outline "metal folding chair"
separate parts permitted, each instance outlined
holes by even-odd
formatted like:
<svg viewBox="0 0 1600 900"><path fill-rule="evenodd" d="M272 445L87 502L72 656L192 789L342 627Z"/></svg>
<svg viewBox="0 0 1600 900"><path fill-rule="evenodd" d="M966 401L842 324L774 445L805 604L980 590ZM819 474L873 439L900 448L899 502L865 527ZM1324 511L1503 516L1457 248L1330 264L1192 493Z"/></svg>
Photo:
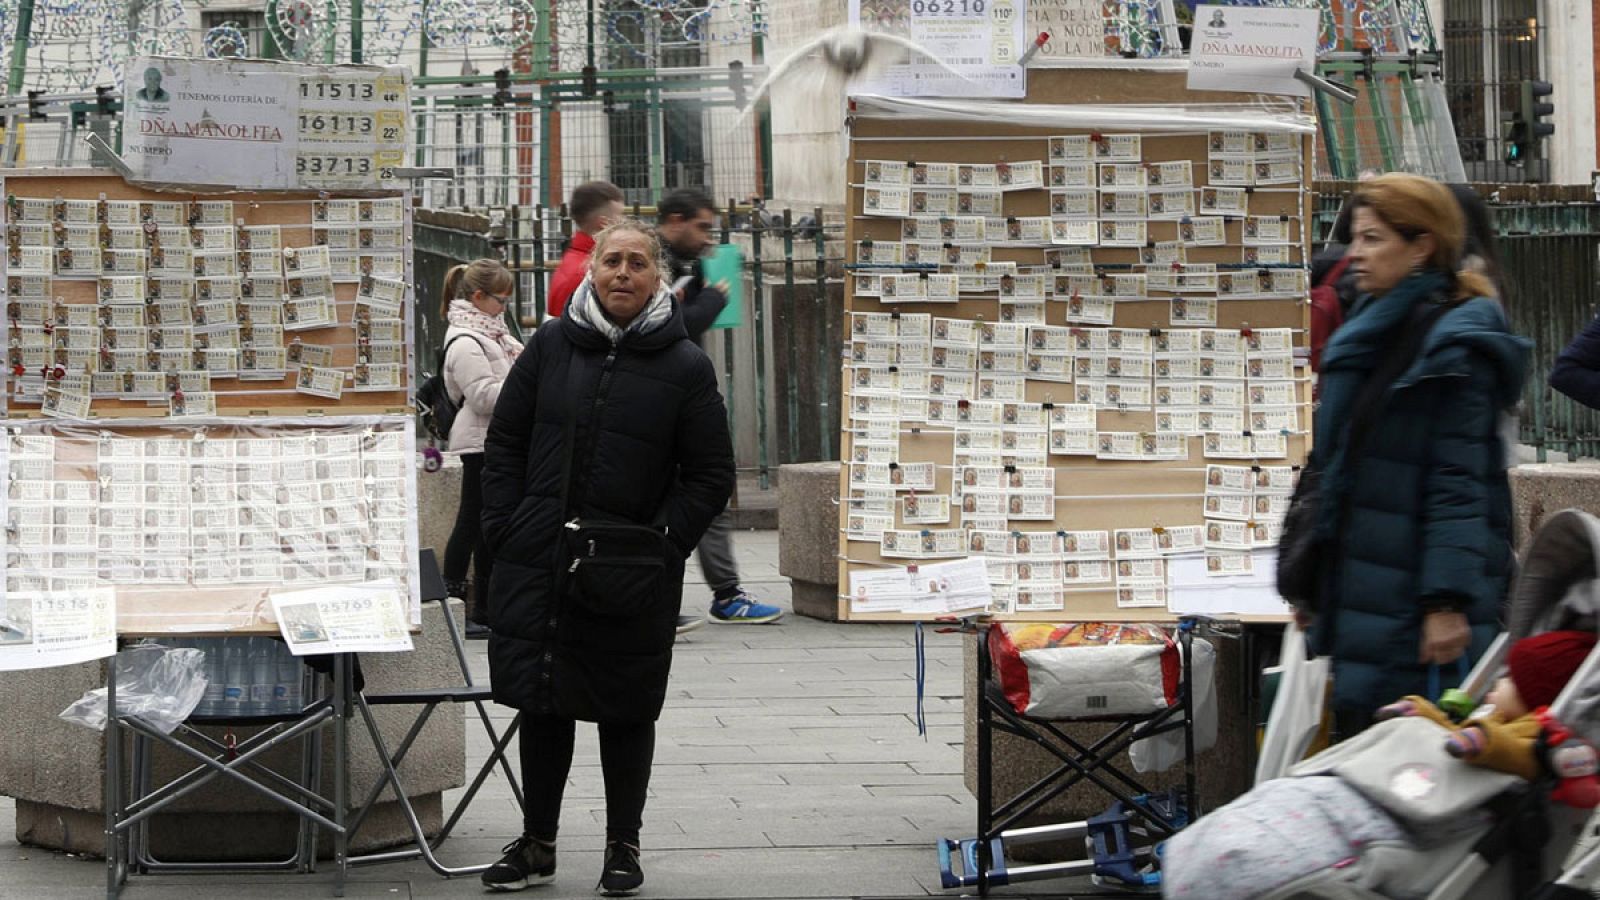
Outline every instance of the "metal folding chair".
<svg viewBox="0 0 1600 900"><path fill-rule="evenodd" d="M412 831L412 845L403 849L353 856L348 861L353 865L374 864L422 858L435 873L447 878L481 873L489 867L488 863L456 867L447 866L435 856L496 766L502 770L520 810L523 803L520 787L505 754L522 723L519 713L502 734L497 731L485 705L492 701L490 687L474 683L460 630L446 606L443 617L464 679L461 685L373 694L355 693L355 702L385 770L350 819L349 831L353 837L386 789L390 788ZM397 770L436 709L445 704L471 704L491 742L490 753L434 839L429 840ZM391 754L370 708L374 706L421 706L416 719ZM440 603L448 603L441 580L428 577L438 571L432 550L423 550L422 559L424 593L436 593ZM429 584L438 584L437 590L429 591Z"/></svg>
<svg viewBox="0 0 1600 900"><path fill-rule="evenodd" d="M263 861L167 861L157 858L150 849L150 824L148 818L133 824L130 836L130 865L141 874L156 872L248 872L271 871L313 872L316 865L317 830L314 821L300 816L294 850L286 859ZM176 731L219 760L246 756L258 746L283 744L283 731L306 716L306 712L270 716L230 717L192 717ZM331 817L333 804L321 796L322 729L309 729L299 734L301 761L298 781L287 778L264 766L248 760L240 766L253 777L299 797L301 801ZM138 810L152 790L152 739L145 734L135 730L132 744L130 813ZM217 740L191 727L199 725L269 727L239 743L228 743ZM206 776L206 767L201 765L163 789L176 790L191 782L197 784ZM317 682L308 669L303 675L306 689L311 690ZM327 701L311 703L313 709Z"/></svg>
<svg viewBox="0 0 1600 900"><path fill-rule="evenodd" d="M976 887L980 896L987 896L991 887L1056 877L1116 874L1115 886L1125 889L1144 879L1146 889L1154 884L1140 874L1150 850L1134 846L1132 838L1143 835L1160 841L1181 829L1198 812L1194 745L1193 632L1205 625L1212 636L1220 633L1197 617L1183 617L1175 633L1182 654L1182 672L1176 702L1152 714L1055 721L1017 713L993 679L985 626L975 626L977 641L977 837L971 840L943 839L939 847L943 887ZM1055 758L1058 766L1013 797L997 805L992 798L991 740L996 731L1024 739ZM1183 789L1163 794L1153 790L1113 761L1138 740L1173 731L1181 732L1184 744ZM1025 819L1074 786L1084 782L1094 784L1114 801L1106 813L1081 822L1020 827ZM1089 860L1008 867L1004 858L1007 845L1085 838L1097 848ZM1114 727L1100 739L1087 743L1076 739L1059 726L1062 721L1114 722Z"/></svg>

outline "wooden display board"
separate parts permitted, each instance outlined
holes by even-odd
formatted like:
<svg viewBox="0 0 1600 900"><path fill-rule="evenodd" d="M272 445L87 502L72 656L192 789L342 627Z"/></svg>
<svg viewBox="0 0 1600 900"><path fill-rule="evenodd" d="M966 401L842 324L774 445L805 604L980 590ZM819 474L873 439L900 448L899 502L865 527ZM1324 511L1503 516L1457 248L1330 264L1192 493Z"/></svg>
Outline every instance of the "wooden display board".
<svg viewBox="0 0 1600 900"><path fill-rule="evenodd" d="M103 170L26 170L0 172L8 246L3 265L8 304L7 415L15 419L42 415L46 390L66 376L122 373L127 384L92 383L90 418L166 416L176 389L214 396L217 415L258 416L409 414L411 410L411 213L408 193L397 191L380 196L301 193L169 193L136 187ZM209 260L238 276L157 275L148 267L163 234L170 244L187 230L196 245L233 240L232 267L226 265L227 250L209 251ZM296 276L294 249L329 247L331 319L316 326L292 320L298 307L293 291L317 288L317 276ZM48 322L35 322L38 282L24 285L23 248L40 237L31 202L49 204L50 274L45 285ZM137 289L131 279L146 278L144 312L118 321L142 324L115 328L109 309L94 310L111 288L102 275L123 279L115 289ZM209 377L171 378L160 395L134 388L133 372L204 372L207 358L195 342L221 343ZM320 378L341 380L338 398L301 391L305 360L322 363ZM205 321L204 291L255 293L213 309L233 313L232 321ZM139 201L141 223L103 227L108 202ZM276 225L279 247L253 251L240 245L247 230ZM173 325L156 321L164 300L189 299L188 320ZM189 298L151 298L159 282L169 290L187 280L197 294ZM146 230L144 247L130 251L119 265L113 245L138 238L130 230ZM249 300L262 300L254 308L278 307L278 322L251 322ZM188 359L176 352L161 356L163 338L190 342ZM90 266L65 272L62 253L81 262L87 254ZM383 308L357 302L361 294L383 293ZM144 346L108 346L127 334ZM67 242L93 238L88 254ZM152 220L177 215L179 224L162 227ZM275 261L279 269L264 278L252 278ZM143 252L143 273L116 270L121 263L137 269ZM282 369L276 369L275 346L283 349ZM258 358L264 369L245 371ZM239 351L229 363L228 343Z"/></svg>
<svg viewBox="0 0 1600 900"><path fill-rule="evenodd" d="M285 591L360 585L397 586L414 626L420 622L413 417L411 220L409 191L369 194L158 191L135 186L104 170L13 170L0 173L7 250L0 264L8 318L4 450L7 580L0 608L36 611L114 593L118 634L276 634L272 595Z"/></svg>
<svg viewBox="0 0 1600 900"><path fill-rule="evenodd" d="M1001 604L991 615L1017 620L1171 620L1166 591L1174 557L1114 546L1099 558L1064 551L1088 531L1115 545L1118 530L1154 532L1160 542L1198 530L1206 566L1256 566L1287 501L1288 488L1310 449L1310 370L1304 365L1312 141L1295 109L1252 129L1161 127L1159 106L1150 106L1150 124L1080 128L977 122L933 110L923 119L876 117L863 108L853 120L849 163L847 333L840 515L840 614L851 620L910 620L939 614L857 610L851 600L851 572L934 563L985 553ZM1238 96L1189 93L1168 73L1032 71L1028 105L1044 106L1068 100L1093 104L1239 102ZM1081 416L1088 402L1097 444L1087 455L1058 453L1054 435L1042 464L1037 466L1036 418ZM896 547L908 537L937 549L920 559L895 554L862 523L882 514L882 490L892 490ZM1038 501L1037 479L1054 479L1045 518L1016 518L1018 493ZM1042 217L1065 223L1059 239L1078 239L1083 220L1093 220L1094 247L1056 243L1053 221L1042 238L1026 232ZM962 487L993 477L999 461L1008 507L988 516L976 507L994 501L994 492ZM1125 443L1183 458L1106 459L1104 440ZM1032 351L1056 365L1062 339L1068 341L1069 378L1038 378ZM986 258L982 272L969 268L955 298L928 303L921 291L947 292L955 261L974 266ZM950 502L949 520L906 522L907 497L923 508ZM1196 206L1189 216L1148 219L1151 197L1176 209L1186 191ZM1208 484L1236 488L1239 471L1272 487L1246 485L1227 500L1207 500ZM1041 187L978 186L989 175L1026 182L1033 163L1043 171ZM1056 552L1017 554L1016 540L1055 534ZM1091 182L1052 187L1052 177L1077 180L1084 172L1070 156L1086 144ZM1090 563L1106 563L1107 582L1062 582ZM1223 205L1242 198L1247 214L1210 212L1201 206L1216 188ZM1010 408L986 397L978 381L994 375L991 387L1020 393ZM1094 322L1099 297L1138 285L1139 293L1112 300L1109 318ZM1209 425L1232 420L1245 421L1241 434L1197 429L1194 411ZM1218 546L1236 530L1211 525L1242 522L1252 546ZM1034 318L1020 356L1014 347L1016 317ZM1017 567L1048 572L1024 597ZM968 333L962 321L979 323L975 352L955 350ZM1007 262L1018 266L1005 303L997 280ZM916 480L933 464L932 487L908 492L905 479ZM998 555L991 546L998 517L1011 538ZM883 297L890 272L896 294L908 284L919 300ZM1179 178L1187 161L1190 184L1150 186L1150 178ZM1100 392L1111 382L1134 398L1122 405ZM1036 273L1047 281L1042 307L1031 297ZM1113 247L1098 239L1106 222L1121 230ZM1203 240L1211 218L1222 218L1219 242ZM987 518L981 549L966 522ZM1184 292L1152 286L1181 277L1189 281ZM1126 238L1137 220L1146 223L1143 243ZM966 418L992 415L997 404L1003 420L979 425ZM1132 367L1131 378L1104 372L1109 365ZM1215 322L1197 322L1215 297ZM1136 347L1125 354L1108 345L1122 338ZM959 550L938 543L961 530ZM982 238L973 240L974 218L985 219ZM954 166L956 185L935 186L949 171ZM955 194L956 213L948 216L946 191ZM872 314L899 314L892 326ZM1206 350L1182 349L1192 339Z"/></svg>

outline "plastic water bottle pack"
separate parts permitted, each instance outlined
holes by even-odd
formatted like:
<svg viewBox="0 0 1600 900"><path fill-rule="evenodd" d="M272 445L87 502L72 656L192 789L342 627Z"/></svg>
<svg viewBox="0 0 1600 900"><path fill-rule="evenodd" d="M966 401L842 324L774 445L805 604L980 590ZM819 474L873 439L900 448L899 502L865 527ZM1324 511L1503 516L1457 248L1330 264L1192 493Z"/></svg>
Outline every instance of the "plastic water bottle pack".
<svg viewBox="0 0 1600 900"><path fill-rule="evenodd" d="M206 692L192 715L238 717L280 715L301 711L304 704L304 671L300 660L293 656L281 641L260 637L199 639L166 642L169 646L198 649L206 653L204 671L207 681Z"/></svg>

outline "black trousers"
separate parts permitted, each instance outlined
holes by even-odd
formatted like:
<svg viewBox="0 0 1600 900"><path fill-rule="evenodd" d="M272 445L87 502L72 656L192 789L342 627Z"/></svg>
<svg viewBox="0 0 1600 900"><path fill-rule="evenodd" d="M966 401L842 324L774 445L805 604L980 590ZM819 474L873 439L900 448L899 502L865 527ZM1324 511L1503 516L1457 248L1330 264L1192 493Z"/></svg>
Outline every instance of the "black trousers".
<svg viewBox="0 0 1600 900"><path fill-rule="evenodd" d="M563 795L573 756L576 721L552 716L523 715L520 742L525 808L524 832L542 841L556 841ZM654 722L602 722L597 724L606 801L607 841L620 841L637 847L653 758L654 744Z"/></svg>
<svg viewBox="0 0 1600 900"><path fill-rule="evenodd" d="M461 492L456 522L446 545L442 575L447 583L458 583L467 581L469 569L475 560L475 588L468 593L475 595L461 598L467 605L468 619L486 625L486 604L478 600L486 595L493 567L493 556L487 552L481 525L482 509L482 477L484 453L461 454L463 469Z"/></svg>

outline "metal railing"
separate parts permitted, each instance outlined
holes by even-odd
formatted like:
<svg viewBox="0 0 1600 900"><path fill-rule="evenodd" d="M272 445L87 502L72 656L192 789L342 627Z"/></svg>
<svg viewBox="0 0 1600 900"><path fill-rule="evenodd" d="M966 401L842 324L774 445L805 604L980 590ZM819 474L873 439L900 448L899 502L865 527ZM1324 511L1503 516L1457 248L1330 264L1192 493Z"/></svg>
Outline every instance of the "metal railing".
<svg viewBox="0 0 1600 900"><path fill-rule="evenodd" d="M742 471L753 472L762 491L770 488L772 470L780 464L839 458L840 349L843 345L843 220L823 218L821 211L773 211L729 201L722 216L720 241L741 247L744 257L745 322L741 327L709 331L702 343L717 369L728 406L737 464ZM511 314L527 333L544 321L549 280L572 232L564 207L516 206L482 215L436 210L420 213L415 230L417 269L417 360L427 370L438 353L444 329L437 316L438 287L450 265L483 255L503 259L517 276ZM655 209L637 204L630 212L649 221Z"/></svg>

